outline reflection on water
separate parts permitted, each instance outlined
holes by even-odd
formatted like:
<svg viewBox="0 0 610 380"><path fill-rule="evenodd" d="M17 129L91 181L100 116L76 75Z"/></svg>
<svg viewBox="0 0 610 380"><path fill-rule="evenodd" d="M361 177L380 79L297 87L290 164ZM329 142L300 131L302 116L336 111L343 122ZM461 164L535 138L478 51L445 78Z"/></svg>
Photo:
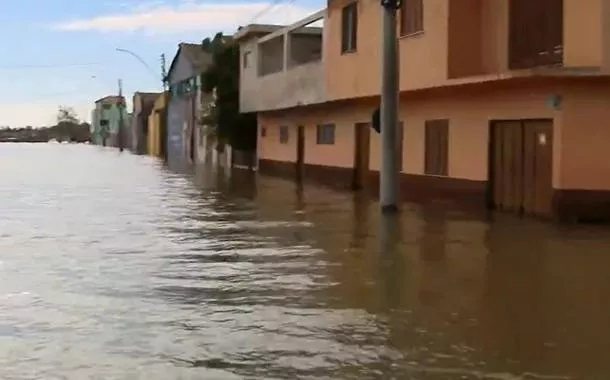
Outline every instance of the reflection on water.
<svg viewBox="0 0 610 380"><path fill-rule="evenodd" d="M198 169L194 176L169 172L153 159L90 146L0 144L2 218L0 222L0 374L2 379L284 379L307 378L350 379L610 379L610 275L610 236L605 229L586 227L561 227L499 215L493 223L444 208L407 205L400 216L381 217L375 203L354 195L311 186L299 187L289 181L235 173L229 180L220 174Z"/></svg>

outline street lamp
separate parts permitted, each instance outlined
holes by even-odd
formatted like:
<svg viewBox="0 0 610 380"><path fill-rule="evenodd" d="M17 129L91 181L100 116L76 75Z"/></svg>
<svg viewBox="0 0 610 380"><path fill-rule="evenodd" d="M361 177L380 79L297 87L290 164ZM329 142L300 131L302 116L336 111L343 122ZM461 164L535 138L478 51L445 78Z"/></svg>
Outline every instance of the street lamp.
<svg viewBox="0 0 610 380"><path fill-rule="evenodd" d="M114 49L119 52L125 53L130 55L137 59L149 72L150 73L157 79L157 74L141 57L132 51L125 49L119 48Z"/></svg>

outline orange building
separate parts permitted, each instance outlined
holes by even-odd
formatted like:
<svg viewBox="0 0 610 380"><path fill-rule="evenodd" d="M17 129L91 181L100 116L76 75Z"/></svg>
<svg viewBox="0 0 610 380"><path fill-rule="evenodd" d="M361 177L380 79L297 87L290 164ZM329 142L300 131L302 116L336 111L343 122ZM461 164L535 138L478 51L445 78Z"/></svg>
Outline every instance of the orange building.
<svg viewBox="0 0 610 380"><path fill-rule="evenodd" d="M441 199L539 216L565 219L610 218L610 2L599 0L403 0L397 23L400 66L400 114L401 192L405 200L425 201ZM358 0L329 0L328 8L290 26L248 25L234 35L241 49L240 106L242 112L257 112L259 123L258 155L260 171L317 180L344 187L377 189L380 164L380 135L369 127L372 113L379 106L381 82L381 5L377 2Z"/></svg>

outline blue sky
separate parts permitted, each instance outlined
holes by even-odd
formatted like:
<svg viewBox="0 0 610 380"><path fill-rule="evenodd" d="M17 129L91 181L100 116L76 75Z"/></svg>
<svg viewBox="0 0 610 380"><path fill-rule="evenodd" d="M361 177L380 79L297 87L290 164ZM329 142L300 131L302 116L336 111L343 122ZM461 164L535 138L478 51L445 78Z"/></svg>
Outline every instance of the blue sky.
<svg viewBox="0 0 610 380"><path fill-rule="evenodd" d="M39 126L53 123L58 105L72 106L82 119L88 120L95 99L117 93L117 78L123 79L125 93L129 98L134 91L160 91L160 54L165 53L169 64L175 53L179 42L197 42L220 31L233 34L238 25L246 25L259 13L266 11L254 21L264 23L291 23L323 7L326 1L315 0L275 1L271 8L270 1L231 0L217 3L191 0L166 0L162 1L140 0L21 0L6 3L0 17L0 87L0 126ZM155 72L151 72L136 59L128 54L117 52L116 48L128 49L140 56Z"/></svg>

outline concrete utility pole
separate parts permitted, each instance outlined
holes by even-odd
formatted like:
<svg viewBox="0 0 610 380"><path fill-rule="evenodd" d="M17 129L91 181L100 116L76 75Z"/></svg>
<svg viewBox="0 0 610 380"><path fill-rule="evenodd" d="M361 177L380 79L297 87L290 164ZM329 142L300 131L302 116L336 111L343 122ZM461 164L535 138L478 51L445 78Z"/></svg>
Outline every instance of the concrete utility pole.
<svg viewBox="0 0 610 380"><path fill-rule="evenodd" d="M381 4L384 9L383 14L382 44L383 48L382 69L381 110L380 109L381 132L382 164L380 176L380 204L383 212L394 212L398 210L398 195L399 191L398 176L398 158L397 149L398 107L399 86L398 55L396 25L396 14L401 5L401 0L381 0Z"/></svg>
<svg viewBox="0 0 610 380"><path fill-rule="evenodd" d="M118 78L119 101L118 103L119 119L118 135L117 137L119 150L122 152L124 149L124 135L123 137L124 129L123 110L125 105L123 101L122 86L122 79Z"/></svg>
<svg viewBox="0 0 610 380"><path fill-rule="evenodd" d="M166 91L167 89L167 83L166 79L167 75L166 68L166 59L165 54L161 54L160 61L161 59L161 77L163 90Z"/></svg>

